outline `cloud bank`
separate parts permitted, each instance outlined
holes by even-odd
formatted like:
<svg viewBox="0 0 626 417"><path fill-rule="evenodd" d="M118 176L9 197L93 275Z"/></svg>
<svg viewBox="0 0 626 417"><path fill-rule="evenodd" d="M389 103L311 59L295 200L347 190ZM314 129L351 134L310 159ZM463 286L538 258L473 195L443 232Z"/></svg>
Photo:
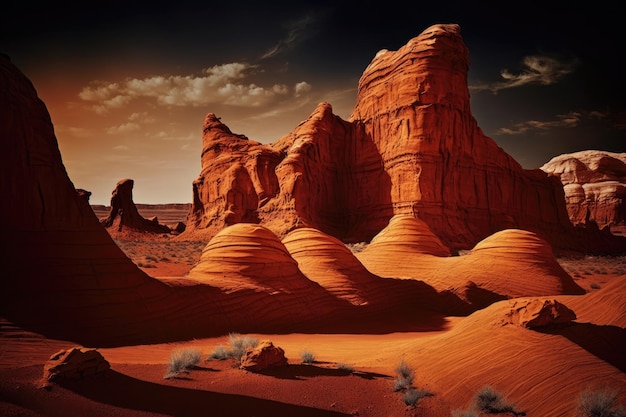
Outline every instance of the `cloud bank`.
<svg viewBox="0 0 626 417"><path fill-rule="evenodd" d="M135 78L128 79L123 82L110 82L94 81L80 91L79 96L83 101L92 103L92 109L100 114L105 114L114 109L123 108L132 101L141 98L154 100L160 106L200 106L217 103L241 107L258 107L268 104L277 97L289 95L289 88L284 84L276 84L266 87L244 82L256 66L244 63L235 62L211 67L203 70L200 75L158 75L141 79ZM311 87L305 82L294 86L295 94L299 95Z"/></svg>

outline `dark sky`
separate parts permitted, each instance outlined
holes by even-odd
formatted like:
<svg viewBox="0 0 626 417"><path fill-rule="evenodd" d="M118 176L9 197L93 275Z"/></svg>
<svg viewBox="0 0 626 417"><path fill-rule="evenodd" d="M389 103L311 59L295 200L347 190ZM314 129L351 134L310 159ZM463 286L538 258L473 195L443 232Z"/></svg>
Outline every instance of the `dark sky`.
<svg viewBox="0 0 626 417"><path fill-rule="evenodd" d="M68 4L9 0L4 8L0 36L0 49L30 78L50 111L66 168L75 186L92 191L93 204L108 204L111 191L120 178L135 179L134 201L145 203L190 202L192 181L200 172L201 125L205 114L214 111L234 132L262 142L274 142L308 116L320 101L330 101L336 114L347 119L354 104L358 79L379 49L396 50L434 23L458 23L471 58L469 77L472 111L483 131L526 168L538 168L554 156L586 149L626 152L626 91L621 62L625 53L622 16L617 2L592 2L582 7L572 2L498 2L381 2L374 5L356 1L263 2L115 1Z"/></svg>

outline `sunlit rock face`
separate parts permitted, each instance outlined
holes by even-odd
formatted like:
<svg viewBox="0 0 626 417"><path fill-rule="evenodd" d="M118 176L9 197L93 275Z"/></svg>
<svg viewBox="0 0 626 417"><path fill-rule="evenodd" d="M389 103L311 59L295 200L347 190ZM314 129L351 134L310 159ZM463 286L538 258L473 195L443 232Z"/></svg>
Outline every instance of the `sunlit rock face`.
<svg viewBox="0 0 626 417"><path fill-rule="evenodd" d="M321 102L310 116L290 133L273 144L264 145L233 133L213 114L207 115L204 126L202 164L202 172L193 185L194 199L185 236L202 236L208 239L224 227L240 222L260 222L281 237L297 227L313 227L343 239L358 241L370 237L385 226L392 211L389 197L390 184L378 152L361 128L343 120L333 114L331 104Z"/></svg>
<svg viewBox="0 0 626 417"><path fill-rule="evenodd" d="M560 155L552 159L540 168L550 175L558 178L563 185L567 210L571 221L576 225L583 225L593 221L601 228L610 225L623 225L626 221L626 161L626 153L615 153L603 151L589 150Z"/></svg>
<svg viewBox="0 0 626 417"><path fill-rule="evenodd" d="M561 191L540 171L526 171L492 140L483 134L471 112L467 78L469 66L469 52L462 40L459 25L434 25L396 51L380 51L360 78L357 103L350 119L362 126L377 148L391 183L391 203L395 214L414 213L428 224L433 233L452 249L468 248L493 232L506 228L516 228L554 232L568 228L567 216L562 204L555 204L562 198Z"/></svg>
<svg viewBox="0 0 626 417"><path fill-rule="evenodd" d="M462 39L459 26L440 24L430 27L397 51L381 51L374 58L359 80L356 105L348 122L334 115L330 103L320 103L312 114L289 134L269 145L263 145L233 133L211 113L205 119L201 174L194 183L194 203L190 213L188 230L182 235L209 238L226 225L241 222L259 222L281 237L298 227L313 227L347 242L369 241L397 214L408 214L420 217L449 250L468 249L490 234L506 228L516 228L542 232L554 244L571 226L565 207L562 188L556 178L550 178L541 170L526 171L481 131L471 113L467 79L469 52Z"/></svg>

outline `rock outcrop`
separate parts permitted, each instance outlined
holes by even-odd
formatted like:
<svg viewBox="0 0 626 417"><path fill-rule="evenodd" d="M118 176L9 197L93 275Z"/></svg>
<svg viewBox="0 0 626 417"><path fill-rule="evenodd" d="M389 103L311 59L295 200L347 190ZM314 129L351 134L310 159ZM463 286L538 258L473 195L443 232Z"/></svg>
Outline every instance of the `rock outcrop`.
<svg viewBox="0 0 626 417"><path fill-rule="evenodd" d="M531 329L537 329L570 324L577 318L575 312L557 300L551 299L521 299L510 302L510 310L505 321L506 324L512 324Z"/></svg>
<svg viewBox="0 0 626 417"><path fill-rule="evenodd" d="M563 185L567 209L571 222L576 225L586 225L592 221L602 228L613 225L626 225L626 153L615 153L603 151L588 150L569 154L560 155L552 159L540 168L550 175L558 178Z"/></svg>
<svg viewBox="0 0 626 417"><path fill-rule="evenodd" d="M347 242L368 241L388 224L395 214L410 214L423 220L444 245L452 250L467 249L496 231L511 228L524 229L539 233L556 247L574 247L588 236L575 239L565 237L573 231L564 202L564 193L559 181L540 170L525 170L481 131L471 113L467 77L470 56L456 24L439 24L430 27L397 51L380 50L359 80L357 101L348 122L333 114L330 103L320 103L312 114L289 134L269 145L263 145L233 133L212 113L205 119L203 132L202 172L194 184L194 200L185 237L210 238L224 226L238 222L259 222L281 237L299 227L315 228Z"/></svg>
<svg viewBox="0 0 626 417"><path fill-rule="evenodd" d="M95 349L75 347L70 349L60 351L51 356L44 366L43 379L49 381L64 379L77 380L89 377L100 375L110 369L110 365L100 352Z"/></svg>
<svg viewBox="0 0 626 417"><path fill-rule="evenodd" d="M109 215L105 218L101 219L101 223L107 228L112 236L131 234L136 232L143 233L167 234L171 232L168 226L159 224L158 218L148 219L142 217L134 203L132 195L132 190L135 182L131 179L122 179L117 183L115 188L112 193Z"/></svg>
<svg viewBox="0 0 626 417"><path fill-rule="evenodd" d="M286 366L288 362L283 349L278 346L275 346L270 340L262 340L256 347L248 349L241 358L241 363L240 368L246 370L254 372L258 372L277 367Z"/></svg>

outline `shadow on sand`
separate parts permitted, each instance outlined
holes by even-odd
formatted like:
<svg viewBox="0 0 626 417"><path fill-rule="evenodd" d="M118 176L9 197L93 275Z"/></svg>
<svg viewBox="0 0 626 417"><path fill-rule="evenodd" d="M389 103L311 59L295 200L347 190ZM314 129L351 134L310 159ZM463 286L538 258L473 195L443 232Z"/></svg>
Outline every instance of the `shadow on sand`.
<svg viewBox="0 0 626 417"><path fill-rule="evenodd" d="M351 371L344 369L323 367L312 364L300 364L290 365L272 368L259 372L261 374L282 379L300 380L320 376L330 376L339 377L352 375L371 380L378 378L390 378L390 376L371 372Z"/></svg>
<svg viewBox="0 0 626 417"><path fill-rule="evenodd" d="M349 416L347 414L285 403L241 395L217 393L208 391L174 387L144 381L110 370L101 378L96 378L77 382L67 381L62 381L58 384L79 395L98 402L122 408L175 416L202 416L213 415L235 417L293 416L306 417L332 417Z"/></svg>
<svg viewBox="0 0 626 417"><path fill-rule="evenodd" d="M597 325L590 323L575 323L571 325L557 328L548 328L540 331L544 333L563 336L587 351L622 371L626 373L626 355L622 352L626 352L626 329L617 326L607 325Z"/></svg>

